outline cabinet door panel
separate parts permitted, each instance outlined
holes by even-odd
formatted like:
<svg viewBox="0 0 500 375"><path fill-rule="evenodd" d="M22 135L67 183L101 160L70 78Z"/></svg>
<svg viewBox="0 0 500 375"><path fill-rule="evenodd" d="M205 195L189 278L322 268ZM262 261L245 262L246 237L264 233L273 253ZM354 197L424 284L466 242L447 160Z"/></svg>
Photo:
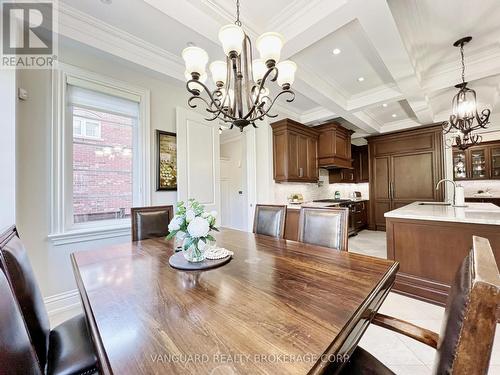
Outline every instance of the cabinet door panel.
<svg viewBox="0 0 500 375"><path fill-rule="evenodd" d="M302 135L298 135L297 140L298 144L297 145L298 156L297 154L298 166L298 174L299 178L306 180L308 179L307 173L308 165L308 138Z"/></svg>
<svg viewBox="0 0 500 375"><path fill-rule="evenodd" d="M434 182L433 152L420 153L392 156L392 161L393 201L402 201L433 200L436 198L436 192Z"/></svg>
<svg viewBox="0 0 500 375"><path fill-rule="evenodd" d="M358 182L368 182L369 180L369 166L368 147L366 146L362 148L361 147L359 156L360 160L360 181Z"/></svg>
<svg viewBox="0 0 500 375"><path fill-rule="evenodd" d="M307 158L308 162L307 171L307 176L309 180L316 180L318 179L317 156L317 142L316 138L309 137L308 139L307 148Z"/></svg>
<svg viewBox="0 0 500 375"><path fill-rule="evenodd" d="M286 165L285 157L283 156L287 154L287 137L286 133L280 133L278 134L274 134L274 147L273 151L274 155L273 158L274 164L273 162L274 168L274 176L275 180L286 180L287 176Z"/></svg>
<svg viewBox="0 0 500 375"><path fill-rule="evenodd" d="M373 160L374 176L373 181L375 189L375 194L374 199L378 200L381 199L390 199L389 193L390 171L389 165L390 165L390 157L378 157Z"/></svg>
<svg viewBox="0 0 500 375"><path fill-rule="evenodd" d="M374 204L374 219L376 227L376 230L384 230L386 226L386 223L384 214L389 211L391 210L391 205L390 201L380 202L382 201L376 201Z"/></svg>
<svg viewBox="0 0 500 375"><path fill-rule="evenodd" d="M287 135L288 137L288 179L299 179L299 172L298 149L298 138L297 134L289 132Z"/></svg>
<svg viewBox="0 0 500 375"><path fill-rule="evenodd" d="M318 156L319 158L331 156L334 152L333 146L334 134L334 130L326 130L328 131L321 132L319 136L318 143Z"/></svg>

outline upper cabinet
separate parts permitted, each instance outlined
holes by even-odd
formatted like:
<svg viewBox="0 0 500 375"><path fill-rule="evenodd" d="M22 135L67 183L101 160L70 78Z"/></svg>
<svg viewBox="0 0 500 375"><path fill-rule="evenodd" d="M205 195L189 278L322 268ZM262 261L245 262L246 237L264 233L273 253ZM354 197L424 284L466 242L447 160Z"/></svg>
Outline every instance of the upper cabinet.
<svg viewBox="0 0 500 375"><path fill-rule="evenodd" d="M471 147L463 152L455 147L453 149L453 171L455 180L471 180L494 179L500 179L500 141L493 141L489 142L484 142L476 146Z"/></svg>
<svg viewBox="0 0 500 375"><path fill-rule="evenodd" d="M276 182L318 182L318 177L317 155L318 141L318 134L315 130L311 128L289 119L285 119L271 124L273 131L273 162L274 178Z"/></svg>
<svg viewBox="0 0 500 375"><path fill-rule="evenodd" d="M356 183L369 182L369 168L368 145L362 146L358 146L352 145L351 148L352 164L352 168L338 168L329 170L329 183Z"/></svg>
<svg viewBox="0 0 500 375"><path fill-rule="evenodd" d="M324 168L352 168L351 143L351 137L352 131L344 128L336 122L330 122L313 128L319 133L318 144L318 166Z"/></svg>

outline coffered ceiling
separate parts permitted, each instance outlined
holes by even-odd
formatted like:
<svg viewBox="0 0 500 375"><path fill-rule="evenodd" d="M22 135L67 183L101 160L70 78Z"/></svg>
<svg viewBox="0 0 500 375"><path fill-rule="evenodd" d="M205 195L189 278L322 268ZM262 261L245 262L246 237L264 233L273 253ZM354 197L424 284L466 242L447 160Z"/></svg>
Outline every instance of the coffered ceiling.
<svg viewBox="0 0 500 375"><path fill-rule="evenodd" d="M266 31L278 31L284 35L286 43L281 59L293 59L298 65L296 81L293 87L297 94L296 102L279 105L280 114L313 125L331 118L342 117L357 131L357 136L413 127L447 119L455 90L453 86L460 81L459 51L451 45L456 39L468 35L474 36L472 42L466 46L466 78L477 92L480 103L493 109L492 124L500 123L500 8L497 0L280 0L241 0L241 19L244 27L253 38ZM68 37L177 79L183 80L183 64L179 54L189 41L207 50L212 61L223 56L217 37L219 27L234 20L235 0L115 0L108 5L96 0L60 0L60 32ZM333 54L335 48L341 53Z"/></svg>

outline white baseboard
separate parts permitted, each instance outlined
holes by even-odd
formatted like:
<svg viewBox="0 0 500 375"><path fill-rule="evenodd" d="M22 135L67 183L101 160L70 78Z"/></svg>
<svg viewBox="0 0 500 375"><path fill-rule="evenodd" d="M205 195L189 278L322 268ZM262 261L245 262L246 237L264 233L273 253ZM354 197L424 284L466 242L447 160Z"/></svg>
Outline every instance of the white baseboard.
<svg viewBox="0 0 500 375"><path fill-rule="evenodd" d="M80 296L78 290L74 289L69 291L54 295L44 298L44 302L50 318L55 315L81 306Z"/></svg>

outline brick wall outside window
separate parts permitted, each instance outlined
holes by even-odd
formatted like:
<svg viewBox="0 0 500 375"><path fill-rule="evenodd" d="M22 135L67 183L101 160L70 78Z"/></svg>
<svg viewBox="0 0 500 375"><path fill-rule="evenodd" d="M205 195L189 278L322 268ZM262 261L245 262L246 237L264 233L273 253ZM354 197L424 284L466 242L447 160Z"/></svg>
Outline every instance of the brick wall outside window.
<svg viewBox="0 0 500 375"><path fill-rule="evenodd" d="M73 211L75 223L108 219L121 218L129 216L132 204L133 190L133 165L132 156L134 119L117 115L74 107L73 115L82 118L100 122L101 127L100 138L93 138L82 136L73 136Z"/></svg>

